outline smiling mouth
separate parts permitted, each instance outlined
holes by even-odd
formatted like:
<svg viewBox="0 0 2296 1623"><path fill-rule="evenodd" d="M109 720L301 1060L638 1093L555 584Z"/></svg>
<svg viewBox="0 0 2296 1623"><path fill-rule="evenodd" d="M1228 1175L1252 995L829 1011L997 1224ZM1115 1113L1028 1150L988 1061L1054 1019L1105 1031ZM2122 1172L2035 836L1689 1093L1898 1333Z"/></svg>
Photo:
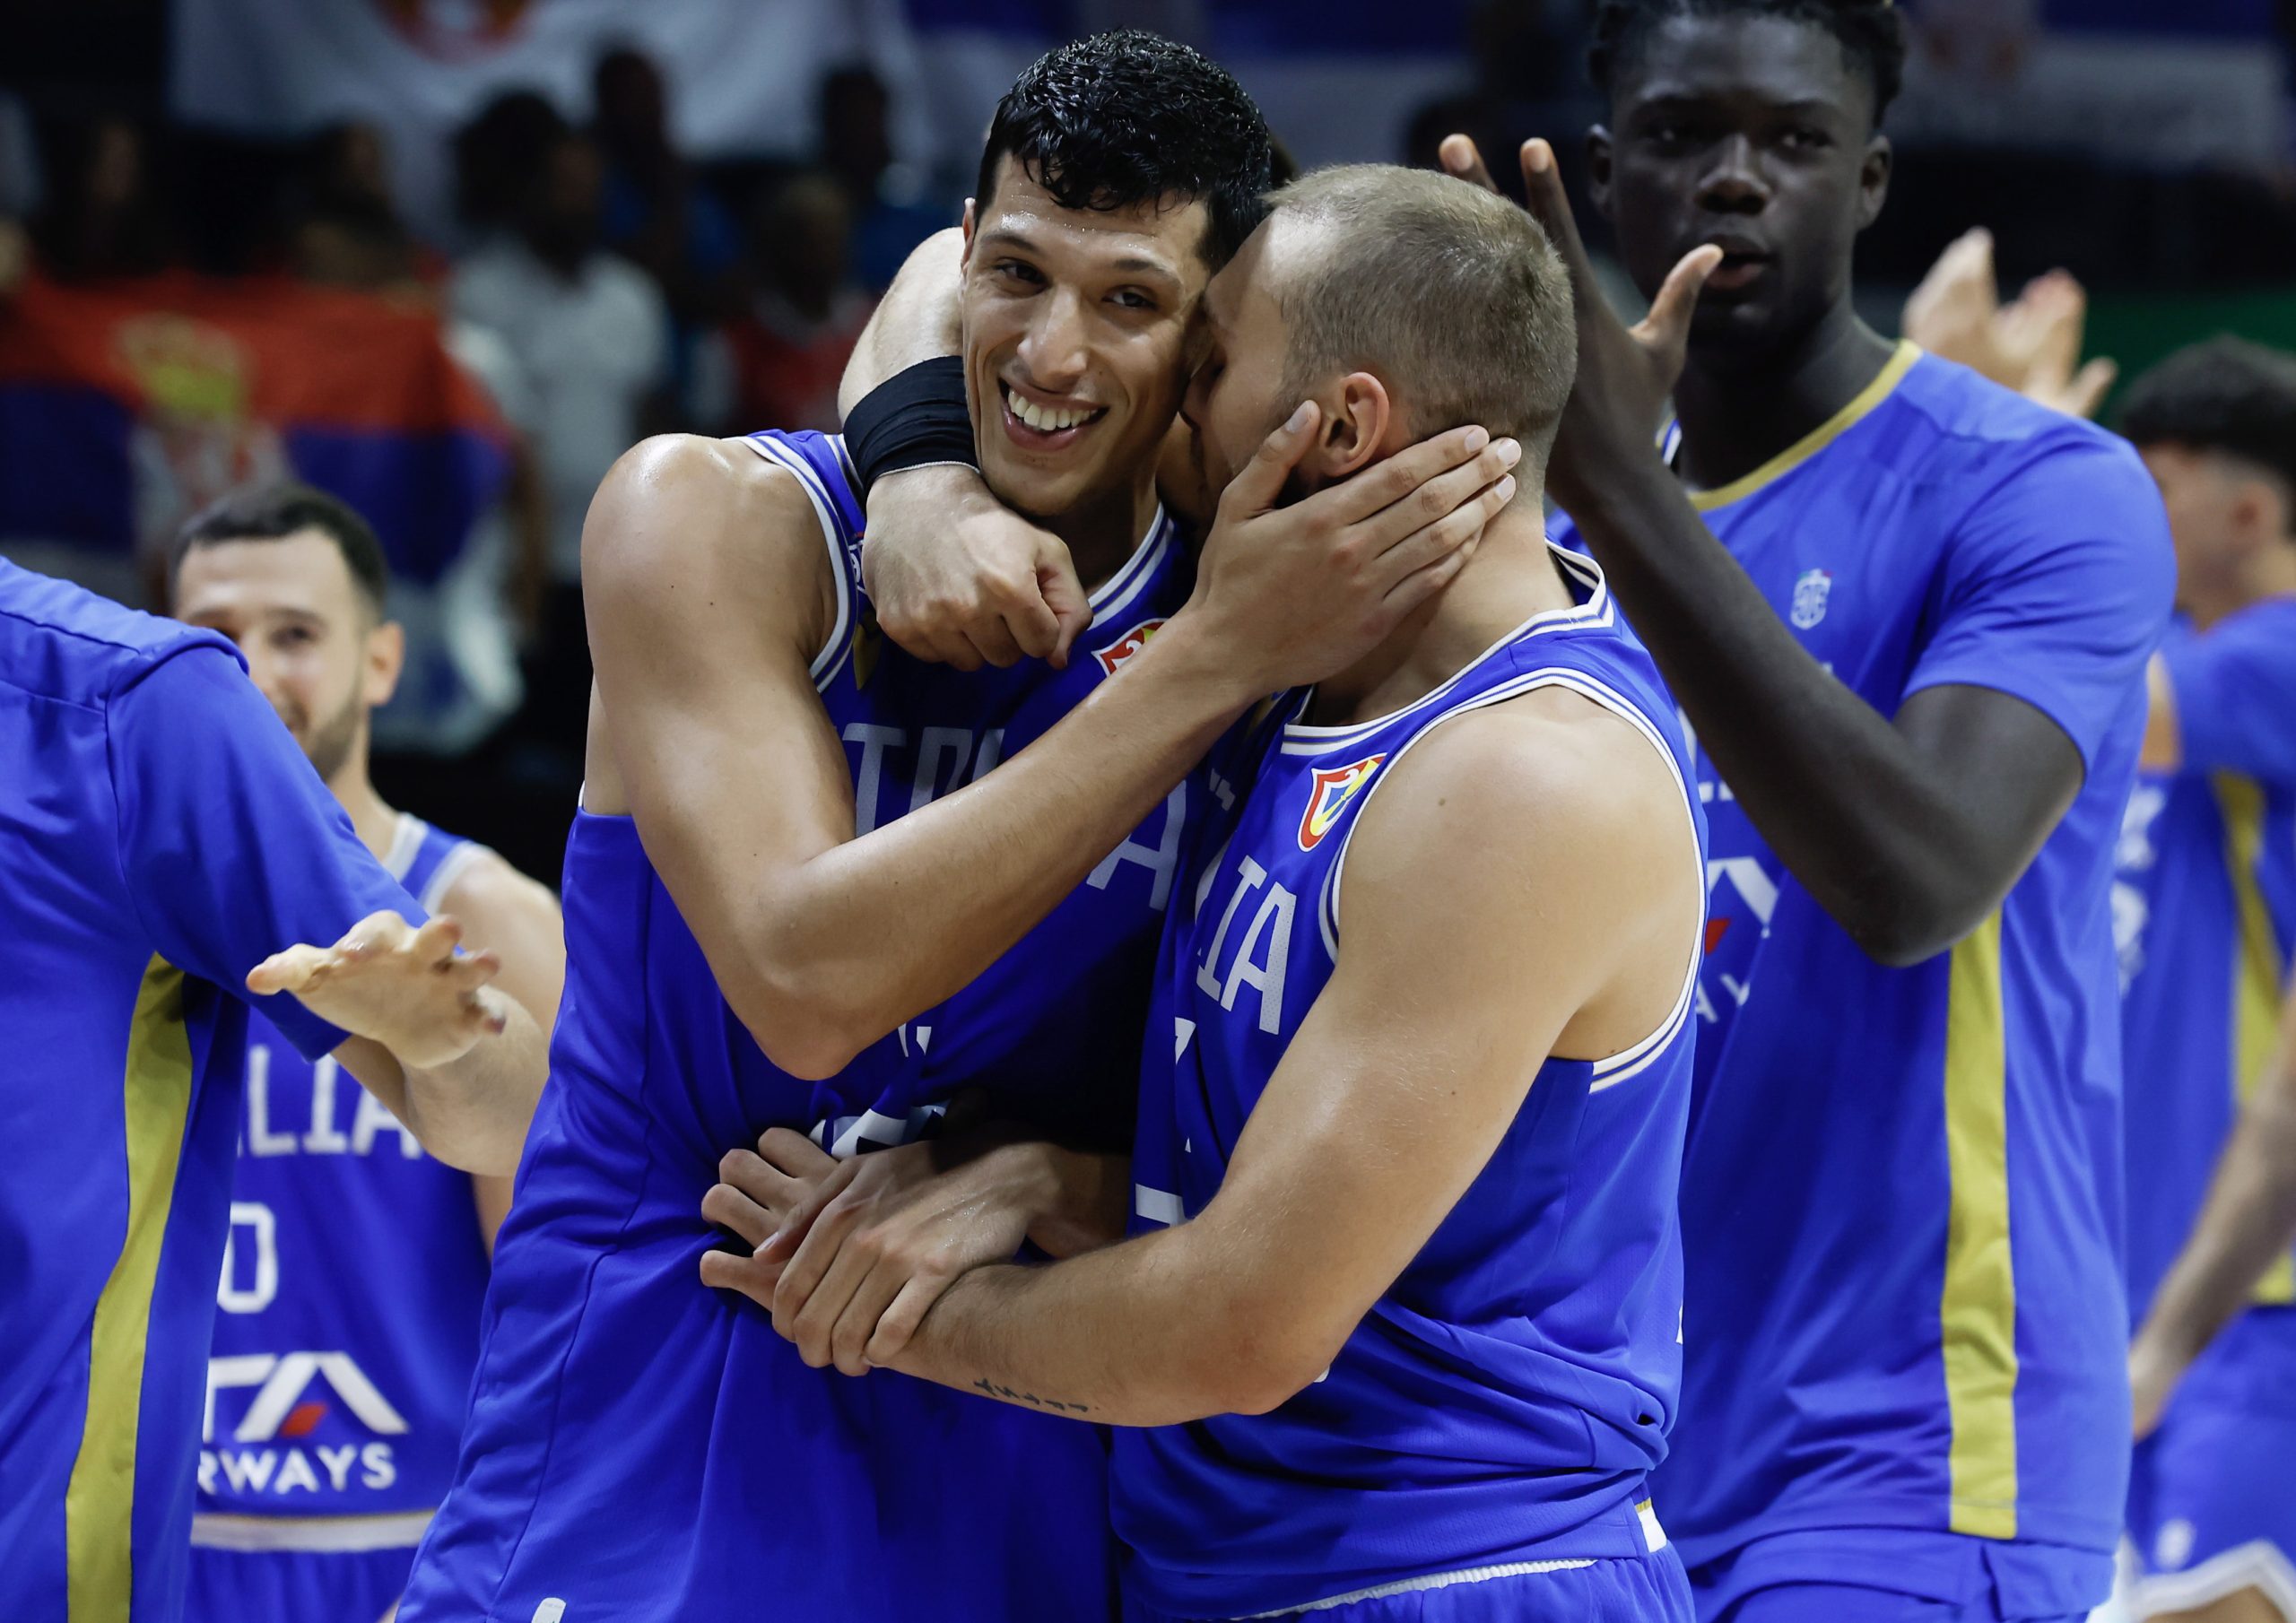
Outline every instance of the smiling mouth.
<svg viewBox="0 0 2296 1623"><path fill-rule="evenodd" d="M1020 445L1031 449L1053 450L1064 448L1108 414L1105 407L1089 409L1049 407L1030 400L1000 380L999 387L1004 407L1002 416L1008 436Z"/></svg>

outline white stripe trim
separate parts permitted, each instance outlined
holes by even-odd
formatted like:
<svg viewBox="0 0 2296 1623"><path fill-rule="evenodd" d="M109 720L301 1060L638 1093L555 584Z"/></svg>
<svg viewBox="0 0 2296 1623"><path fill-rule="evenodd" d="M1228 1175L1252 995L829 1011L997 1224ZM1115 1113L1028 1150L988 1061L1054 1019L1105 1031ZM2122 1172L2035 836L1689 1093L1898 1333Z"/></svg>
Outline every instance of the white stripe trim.
<svg viewBox="0 0 2296 1623"><path fill-rule="evenodd" d="M818 690L832 679L848 647L854 583L849 580L843 537L819 473L803 457L778 441L750 436L743 441L768 461L795 475L813 508L829 550L836 592L837 619L826 643L809 663L809 673Z"/></svg>
<svg viewBox="0 0 2296 1623"><path fill-rule="evenodd" d="M1361 797L1365 803L1392 777L1408 751L1450 719L1543 688L1561 686L1628 721L1658 754L1677 786L1685 816L1700 907L1683 983L1675 1005L1659 1027L1633 1046L1594 1064L1589 1092L1603 1090L1638 1075L1660 1055L1691 1015L1703 950L1707 913L1706 861L1698 841L1696 803L1673 752L1648 717L1623 696L1591 674L1554 666L1518 675L1429 720L1398 748ZM1361 825L1363 812L1360 804L1345 832L1319 901L1318 922L1327 953L1337 962L1339 911L1344 869L1354 833Z"/></svg>
<svg viewBox="0 0 2296 1623"><path fill-rule="evenodd" d="M440 862L417 899L426 911L435 913L440 909L448 891L489 848L475 841L460 839Z"/></svg>
<svg viewBox="0 0 2296 1623"><path fill-rule="evenodd" d="M1172 528L1161 504L1140 543L1113 576L1087 598L1093 611L1092 628L1125 614L1142 594L1170 545Z"/></svg>
<svg viewBox="0 0 2296 1623"><path fill-rule="evenodd" d="M1169 1227L1181 1223L1186 1216L1183 1202L1178 1194L1136 1183L1134 1189L1135 1214L1145 1220Z"/></svg>
<svg viewBox="0 0 2296 1623"><path fill-rule="evenodd" d="M409 812L398 812L391 845L379 861L392 878L403 884L418 855L430 825Z"/></svg>
<svg viewBox="0 0 2296 1623"><path fill-rule="evenodd" d="M1593 1559L1563 1559L1502 1564L1389 1583L1319 1600L1303 1606L1285 1607L1260 1613L1245 1615L1241 1622L1321 1611L1370 1600L1504 1578L1587 1568L1596 1564Z"/></svg>
<svg viewBox="0 0 2296 1623"><path fill-rule="evenodd" d="M2292 1623L2296 1623L2296 1567L2287 1554L2267 1540L2255 1540L2223 1551L2187 1571L2138 1577L2130 1586L2126 1601L2132 1616L2141 1619L2159 1615L2197 1610L2250 1587L2259 1592Z"/></svg>
<svg viewBox="0 0 2296 1623"><path fill-rule="evenodd" d="M300 1551L326 1553L345 1553L415 1548L436 1513L430 1509L409 1512L363 1515L302 1517L207 1513L193 1516L190 1541L193 1547L243 1552Z"/></svg>
<svg viewBox="0 0 2296 1623"><path fill-rule="evenodd" d="M1416 712L1438 705L1482 666L1505 650L1532 637L1570 629L1605 629L1615 617L1605 578L1593 560L1549 542L1545 542L1552 560L1590 590L1588 601L1570 609L1542 611L1504 635L1444 682L1408 706L1381 716L1341 726L1318 726L1290 720L1284 725L1281 753L1288 755L1319 754L1348 746Z"/></svg>

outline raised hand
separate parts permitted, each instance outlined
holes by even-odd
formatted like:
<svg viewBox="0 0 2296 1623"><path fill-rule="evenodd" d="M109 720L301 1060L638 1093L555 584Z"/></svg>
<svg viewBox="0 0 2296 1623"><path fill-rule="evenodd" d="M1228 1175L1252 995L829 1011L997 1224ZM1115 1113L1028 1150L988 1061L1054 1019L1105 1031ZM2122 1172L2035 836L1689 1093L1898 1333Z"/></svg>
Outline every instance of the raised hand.
<svg viewBox="0 0 2296 1623"><path fill-rule="evenodd" d="M2117 364L2105 357L2081 363L2086 309L2086 291L2069 273L2057 270L2034 280L2006 307L1999 301L1991 234L1980 228L1966 232L1946 248L1907 301L1902 323L1905 334L1932 353L1964 365L2052 410L2083 418L2092 415L2118 377Z"/></svg>
<svg viewBox="0 0 2296 1623"><path fill-rule="evenodd" d="M1309 402L1272 433L1227 487L1202 553L1195 592L1183 612L1217 639L1233 671L1260 694L1318 681L1343 670L1378 646L1402 620L1457 574L1490 521L1514 498L1520 447L1472 425L1441 433L1294 504L1278 507L1288 479L1314 441L1320 410Z"/></svg>
<svg viewBox="0 0 2296 1623"><path fill-rule="evenodd" d="M260 995L292 994L317 1016L351 1034L379 1043L404 1065L428 1071L449 1064L467 1053L483 1035L501 1032L507 1018L503 1002L488 986L500 968L493 952L457 953L462 927L451 916L436 916L416 929L393 911L370 915L330 947L296 944L262 961L247 976L248 990Z"/></svg>
<svg viewBox="0 0 2296 1623"><path fill-rule="evenodd" d="M1027 655L1065 666L1071 643L1091 622L1091 612L1065 544L998 502L976 470L954 466L928 466L883 476L869 492L862 570L881 631L909 654L967 672L987 664L1010 666Z"/></svg>
<svg viewBox="0 0 2296 1623"><path fill-rule="evenodd" d="M1578 349L1577 378L1559 430L1547 475L1548 489L1566 509L1597 498L1603 476L1625 458L1648 458L1669 396L1681 374L1697 296L1724 256L1720 247L1706 244L1686 255L1670 273L1643 320L1630 327L1613 314L1601 295L1548 142L1535 139L1525 142L1518 156L1532 213L1564 258L1573 289ZM1442 143L1441 160L1450 175L1497 191L1471 138L1455 134Z"/></svg>

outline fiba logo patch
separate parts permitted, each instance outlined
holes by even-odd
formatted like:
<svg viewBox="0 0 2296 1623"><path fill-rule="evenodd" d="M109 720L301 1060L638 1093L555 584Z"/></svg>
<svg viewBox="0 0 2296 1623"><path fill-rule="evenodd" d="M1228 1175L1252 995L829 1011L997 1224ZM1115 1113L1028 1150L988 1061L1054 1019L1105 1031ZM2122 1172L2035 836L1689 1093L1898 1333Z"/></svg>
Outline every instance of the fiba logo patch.
<svg viewBox="0 0 2296 1623"><path fill-rule="evenodd" d="M1314 771L1309 800L1303 812L1298 836L1299 848L1303 851L1312 850L1338 821L1346 806L1368 782L1387 756L1382 752L1342 767Z"/></svg>
<svg viewBox="0 0 2296 1623"><path fill-rule="evenodd" d="M1790 607L1790 621L1797 629L1807 629L1817 626L1824 618L1833 577L1830 571L1814 568L1803 572L1796 582Z"/></svg>
<svg viewBox="0 0 2296 1623"><path fill-rule="evenodd" d="M1139 653L1165 621L1162 617L1144 621L1129 629L1105 648L1095 650L1094 656L1106 674L1113 674L1119 666Z"/></svg>

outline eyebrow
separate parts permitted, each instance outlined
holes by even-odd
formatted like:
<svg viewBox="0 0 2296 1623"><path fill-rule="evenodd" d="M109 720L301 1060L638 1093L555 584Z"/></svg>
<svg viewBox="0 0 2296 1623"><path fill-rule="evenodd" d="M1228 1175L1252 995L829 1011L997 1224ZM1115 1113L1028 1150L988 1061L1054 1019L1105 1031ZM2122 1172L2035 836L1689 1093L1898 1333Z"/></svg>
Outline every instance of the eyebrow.
<svg viewBox="0 0 2296 1623"><path fill-rule="evenodd" d="M1127 255L1109 262L1107 268L1125 274L1146 274L1177 286L1180 279L1177 272L1166 262L1135 255ZM981 233L978 240L983 247L1006 246L1033 254L1040 254L1044 251L1039 244L1022 232L1009 227L997 227Z"/></svg>

